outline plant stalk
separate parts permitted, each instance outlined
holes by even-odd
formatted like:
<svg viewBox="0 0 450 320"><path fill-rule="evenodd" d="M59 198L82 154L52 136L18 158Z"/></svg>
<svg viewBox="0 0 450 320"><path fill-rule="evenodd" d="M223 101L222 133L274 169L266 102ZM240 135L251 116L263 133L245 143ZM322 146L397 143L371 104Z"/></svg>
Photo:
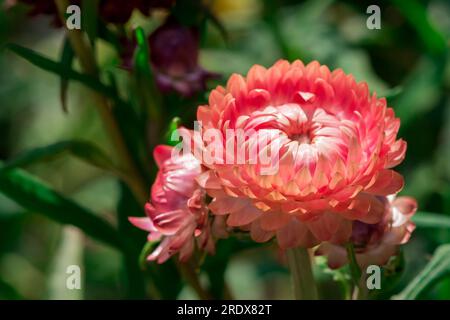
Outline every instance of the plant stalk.
<svg viewBox="0 0 450 320"><path fill-rule="evenodd" d="M99 94L94 92L97 107L107 130L119 156L126 173L123 178L140 202L144 203L147 198L147 192L145 184L135 165L127 147L115 118L110 109L110 105L107 98ZM75 30L67 30L67 36L84 72L92 76L98 77L98 70L94 54L89 42L85 38L82 31L73 29ZM194 269L189 264L178 263L178 268L192 288L195 290L201 299L210 299L213 297L202 286ZM55 0L61 18L63 22L66 8L69 4L68 0Z"/></svg>
<svg viewBox="0 0 450 320"><path fill-rule="evenodd" d="M313 273L312 268L310 257L307 249L298 247L299 248L291 248L286 251L288 262L292 277L294 296L295 300L317 300L318 296L317 289Z"/></svg>
<svg viewBox="0 0 450 320"><path fill-rule="evenodd" d="M121 162L126 172L125 181L141 203L145 203L147 196L147 189L144 182L141 178L127 147L116 121L110 109L110 105L106 97L94 92L95 104L102 118L104 124L109 134ZM98 77L98 71L94 54L89 42L84 38L83 33L79 30L74 29L72 30L66 30L67 36L84 72L93 76ZM69 4L68 0L55 0L61 19L64 24L65 18L65 11Z"/></svg>
<svg viewBox="0 0 450 320"><path fill-rule="evenodd" d="M349 262L350 266L350 271L353 284L354 288L353 289L352 300L363 300L367 298L367 288L365 282L366 278L363 274L359 265L356 258L356 254L352 243L347 243L346 246L347 254L347 258Z"/></svg>
<svg viewBox="0 0 450 320"><path fill-rule="evenodd" d="M198 275L194 268L189 264L189 262L184 263L176 261L176 264L180 272L188 283L194 290L196 292L200 299L205 300L211 300L212 296L208 291L204 289L200 282Z"/></svg>

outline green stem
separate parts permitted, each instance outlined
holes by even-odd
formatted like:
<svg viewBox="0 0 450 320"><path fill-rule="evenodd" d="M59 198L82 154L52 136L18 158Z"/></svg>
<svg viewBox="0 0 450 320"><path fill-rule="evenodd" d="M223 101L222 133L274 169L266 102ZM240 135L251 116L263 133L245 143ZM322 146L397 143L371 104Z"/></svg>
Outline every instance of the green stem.
<svg viewBox="0 0 450 320"><path fill-rule="evenodd" d="M227 283L226 281L224 284L223 295L223 299L226 300L235 300L235 299L231 291L231 289Z"/></svg>
<svg viewBox="0 0 450 320"><path fill-rule="evenodd" d="M145 203L147 196L147 191L145 186L145 182L141 177L137 168L134 163L116 120L110 109L109 101L104 97L95 93L94 94L100 114L112 140L123 165L126 169L127 175L122 177L140 202ZM98 70L95 58L92 49L81 31L77 30L67 30L67 36L78 58L83 71L93 76L98 77ZM181 272L191 286L197 293L201 299L212 299L211 295L202 287L194 268L187 264L178 263L178 266ZM60 15L63 22L65 10L69 4L68 0L55 0ZM132 260L138 260L133 258L130 261L127 250L125 251L128 267L133 268L138 267L132 264ZM159 117L155 106L153 106L153 117ZM135 281L134 285L139 285ZM132 272L138 272L137 269Z"/></svg>
<svg viewBox="0 0 450 320"><path fill-rule="evenodd" d="M212 295L205 289L203 287L200 282L200 280L197 273L193 267L189 264L189 262L184 263L180 262L176 262L178 268L180 272L184 278L188 283L192 289L196 292L200 299L205 300L210 300L212 299Z"/></svg>
<svg viewBox="0 0 450 320"><path fill-rule="evenodd" d="M355 286L359 286L359 284L361 280L361 271L359 266L357 262L356 255L354 249L354 247L352 243L347 243L346 246L347 256L348 262L349 260L351 276Z"/></svg>
<svg viewBox="0 0 450 320"><path fill-rule="evenodd" d="M288 262L292 277L293 284L294 294L295 299L300 300L318 300L318 295L316 285L313 273L312 268L310 257L307 249L303 248L291 248L286 251Z"/></svg>
<svg viewBox="0 0 450 320"><path fill-rule="evenodd" d="M347 258L349 262L351 275L354 286L352 296L352 300L363 300L367 298L367 288L365 282L366 278L363 275L361 269L358 264L353 244L348 242L346 245L347 254Z"/></svg>
<svg viewBox="0 0 450 320"><path fill-rule="evenodd" d="M352 295L351 299L354 300L366 300L368 297L368 291L367 287L363 285L364 283L364 281L362 279L360 285L356 286L354 286Z"/></svg>
<svg viewBox="0 0 450 320"><path fill-rule="evenodd" d="M102 118L103 122L116 149L116 151L126 172L125 181L141 203L145 203L147 196L147 189L144 181L142 180L138 170L133 161L118 125L110 109L110 104L106 98L93 92L96 106ZM98 70L94 54L89 42L85 38L83 33L79 30L74 29L72 30L66 30L68 39L78 58L81 66L84 72L98 78ZM64 15L69 4L69 0L54 0L58 9L61 21L65 21Z"/></svg>

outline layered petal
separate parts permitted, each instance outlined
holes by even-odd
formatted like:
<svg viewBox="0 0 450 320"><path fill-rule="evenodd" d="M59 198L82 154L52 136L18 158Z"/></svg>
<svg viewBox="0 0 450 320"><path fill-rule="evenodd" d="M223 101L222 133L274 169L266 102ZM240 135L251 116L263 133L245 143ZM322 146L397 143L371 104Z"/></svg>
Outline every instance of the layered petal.
<svg viewBox="0 0 450 320"><path fill-rule="evenodd" d="M201 189L196 180L201 173L201 166L197 159L190 153L179 155L175 152L173 147L161 145L154 149L154 158L160 170L151 190L151 201L145 205L146 217L129 217L130 222L139 228L149 232L148 241L160 241L158 247L148 256L148 260L162 263L178 252L180 261L186 261L191 255L197 242L198 247L210 253L214 252L214 243L211 233L210 222L205 202L205 191Z"/></svg>
<svg viewBox="0 0 450 320"><path fill-rule="evenodd" d="M255 240L270 239L274 233L282 247L297 245L312 245L325 241L345 243L351 236L353 222L376 224L382 220L386 207L380 198L400 191L404 185L403 177L392 169L404 159L407 143L397 138L400 122L384 99L371 94L366 83L357 83L352 75L347 75L340 69L332 71L315 61L306 65L299 61L291 63L281 60L268 69L255 65L249 71L246 77L236 74L230 77L225 87L220 86L211 92L208 105L198 107L197 117L202 129L193 143L196 157L206 169L198 179L199 183L213 199L209 207L215 215L226 216L228 227L248 228ZM300 236L292 236L295 229Z"/></svg>
<svg viewBox="0 0 450 320"><path fill-rule="evenodd" d="M400 197L390 196L379 199L384 205L383 215L379 222L371 224L359 221L353 221L351 240L354 246L355 250L356 259L361 268L365 268L369 265L377 265L381 266L386 264L392 256L396 254L399 246L406 243L409 239L415 227L411 219L417 208L417 203L412 197ZM334 242L324 242L316 250L316 255L322 255L327 257L329 267L334 269L345 265L348 261L345 247Z"/></svg>

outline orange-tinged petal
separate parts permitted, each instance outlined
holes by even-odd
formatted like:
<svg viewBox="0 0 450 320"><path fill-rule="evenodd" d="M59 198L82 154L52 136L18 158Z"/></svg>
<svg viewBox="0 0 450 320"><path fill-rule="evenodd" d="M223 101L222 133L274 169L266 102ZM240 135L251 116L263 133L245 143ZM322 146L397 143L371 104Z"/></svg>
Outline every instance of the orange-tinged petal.
<svg viewBox="0 0 450 320"><path fill-rule="evenodd" d="M395 171L391 170L383 170L379 172L377 179L373 185L369 188L364 191L376 195L382 195L386 196L391 194L395 194L400 191L403 187L404 183L403 177Z"/></svg>
<svg viewBox="0 0 450 320"><path fill-rule="evenodd" d="M291 219L290 215L284 213L276 212L267 212L263 214L262 214L259 220L261 229L265 230L266 231L275 231L285 226Z"/></svg>
<svg viewBox="0 0 450 320"><path fill-rule="evenodd" d="M251 226L250 233L251 237L254 241L262 243L268 241L274 236L274 232L263 230L260 225L259 220L255 221L251 224Z"/></svg>
<svg viewBox="0 0 450 320"><path fill-rule="evenodd" d="M238 210L233 212L228 216L227 223L229 226L236 227L243 226L248 224L252 222L263 214L265 214L263 212L252 205L248 205Z"/></svg>
<svg viewBox="0 0 450 320"><path fill-rule="evenodd" d="M304 223L295 218L292 218L291 221L282 228L277 230L276 234L279 246L283 249L295 247L300 247L309 248L315 246L318 242L311 233Z"/></svg>

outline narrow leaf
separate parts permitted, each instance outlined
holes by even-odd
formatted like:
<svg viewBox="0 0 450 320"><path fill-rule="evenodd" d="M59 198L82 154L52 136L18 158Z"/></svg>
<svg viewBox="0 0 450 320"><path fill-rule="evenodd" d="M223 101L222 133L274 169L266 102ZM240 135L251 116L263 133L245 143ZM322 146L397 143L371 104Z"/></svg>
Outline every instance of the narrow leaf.
<svg viewBox="0 0 450 320"><path fill-rule="evenodd" d="M95 46L95 39L97 38L98 30L97 26L98 22L97 18L98 14L98 0L82 0L82 21L81 19L82 24L82 28L87 34L92 45Z"/></svg>
<svg viewBox="0 0 450 320"><path fill-rule="evenodd" d="M119 234L110 224L87 209L82 207L73 201L60 194L30 174L20 169L15 169L7 172L0 172L0 192L16 202L29 211L40 213L56 222L76 226L86 234L109 245L116 248L123 248L123 242Z"/></svg>
<svg viewBox="0 0 450 320"><path fill-rule="evenodd" d="M106 154L91 142L71 140L73 141L65 141L59 142L43 147L39 147L22 153L13 159L5 163L4 166L0 167L0 174L5 171L39 162L47 161L55 158L65 153L68 153L90 164L102 169L118 173L119 171Z"/></svg>
<svg viewBox="0 0 450 320"><path fill-rule="evenodd" d="M385 97L389 105L392 101L401 94L403 90L402 87L398 86L393 88L392 88L380 95L381 97Z"/></svg>
<svg viewBox="0 0 450 320"><path fill-rule="evenodd" d="M137 85L137 88L142 99L141 103L146 111L147 110L151 119L157 122L159 118L159 113L158 106L160 105L159 96L156 89L150 64L150 58L148 40L142 27L138 27L135 32L135 36L137 44L134 57L134 74Z"/></svg>
<svg viewBox="0 0 450 320"><path fill-rule="evenodd" d="M144 30L139 26L135 31L135 35L137 44L137 48L134 59L135 67L137 70L148 75L152 74L150 68L149 52L149 48Z"/></svg>
<svg viewBox="0 0 450 320"><path fill-rule="evenodd" d="M401 119L402 123L401 130L404 130L408 127L414 124L414 120L420 117L433 109L436 105L440 90L436 83L441 83L444 75L445 65L446 61L445 57L435 58L424 56L418 62L402 85L403 91L396 96L390 99L389 103L394 106L396 115Z"/></svg>
<svg viewBox="0 0 450 320"><path fill-rule="evenodd" d="M450 228L450 216L442 214L438 214L429 212L417 212L412 218L413 222L418 226L416 227L424 228L428 227L433 228Z"/></svg>
<svg viewBox="0 0 450 320"><path fill-rule="evenodd" d="M122 49L123 51L122 45L120 41L118 36L112 31L109 29L107 25L100 23L98 25L98 37L111 45L112 45L117 52L121 52Z"/></svg>
<svg viewBox="0 0 450 320"><path fill-rule="evenodd" d="M418 298L420 294L424 293L440 280L450 275L450 244L446 244L438 247L435 252L432 259L425 267L408 285L401 293L393 297L393 299L404 300L412 300Z"/></svg>
<svg viewBox="0 0 450 320"><path fill-rule="evenodd" d="M68 39L66 37L64 44L61 56L60 62L66 69L65 73L69 72L72 66L73 61L75 56L73 49ZM64 112L68 113L67 100L67 92L69 83L69 79L63 75L61 75L60 80L60 96L62 108Z"/></svg>
<svg viewBox="0 0 450 320"><path fill-rule="evenodd" d="M148 265L149 261L148 263L147 257L156 249L157 245L159 245L160 241L147 241L141 250L140 254L139 255L139 265L142 270L143 270L147 269Z"/></svg>
<svg viewBox="0 0 450 320"><path fill-rule="evenodd" d="M164 139L167 144L173 146L177 145L179 143L178 139L177 141L173 141L172 138L172 134L173 134L175 130L177 130L181 123L181 119L178 117L174 117L170 123L167 129Z"/></svg>
<svg viewBox="0 0 450 320"><path fill-rule="evenodd" d="M228 34L226 29L222 22L217 18L217 16L208 8L206 7L204 8L205 12L206 18L210 20L212 23L217 29L221 35L224 41L227 43L229 40Z"/></svg>
<svg viewBox="0 0 450 320"><path fill-rule="evenodd" d="M136 299L141 299L145 298L145 283L142 271L139 267L138 261L139 251L142 241L145 241L145 235L136 228L128 221L128 217L139 214L141 213L142 209L139 204L134 198L132 193L124 183L119 183L121 194L117 207L117 214L118 228L121 234L129 240L130 247L124 252L123 263L123 269L126 275L127 293L127 298Z"/></svg>
<svg viewBox="0 0 450 320"><path fill-rule="evenodd" d="M62 64L45 57L30 49L14 44L9 44L5 46L7 48L32 64L42 69L53 73L65 78L79 82L91 89L105 96L117 101L121 100L115 93L113 89L105 85L94 77L77 72L70 68L67 68Z"/></svg>
<svg viewBox="0 0 450 320"><path fill-rule="evenodd" d="M426 6L417 0L401 1L403 0L393 0L393 2L407 19L412 27L416 30L423 43L432 54L437 54L441 55L445 53L447 49L446 41L444 35L437 30L430 22L428 18Z"/></svg>

